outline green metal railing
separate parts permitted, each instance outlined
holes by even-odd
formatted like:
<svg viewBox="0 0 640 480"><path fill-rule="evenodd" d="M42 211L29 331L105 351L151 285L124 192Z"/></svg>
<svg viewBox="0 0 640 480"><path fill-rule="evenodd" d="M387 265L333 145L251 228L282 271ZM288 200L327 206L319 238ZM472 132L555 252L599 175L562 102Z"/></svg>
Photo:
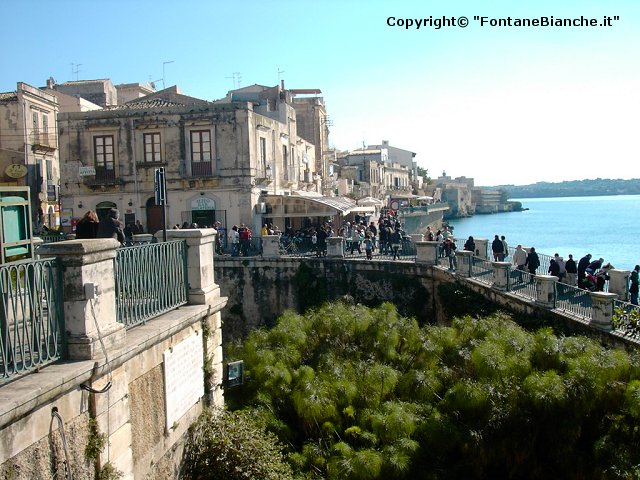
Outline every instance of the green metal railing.
<svg viewBox="0 0 640 480"><path fill-rule="evenodd" d="M65 346L63 319L62 270L58 259L47 259L6 264L0 267L0 382L10 379L16 375L37 369L64 356Z"/></svg>
<svg viewBox="0 0 640 480"><path fill-rule="evenodd" d="M44 244L45 243L50 243L63 241L67 240L67 235L63 234L43 234L38 236L41 238Z"/></svg>
<svg viewBox="0 0 640 480"><path fill-rule="evenodd" d="M117 320L128 328L144 323L148 320L187 303L188 293L187 268L187 248L185 240L118 248L115 263L115 275Z"/></svg>
<svg viewBox="0 0 640 480"><path fill-rule="evenodd" d="M474 256L471 260L470 271L471 269L471 276L477 280L489 284L493 284L494 280L494 272L492 262L479 257Z"/></svg>
<svg viewBox="0 0 640 480"><path fill-rule="evenodd" d="M589 291L561 283L555 283L555 308L576 316L579 316L588 319L592 318L592 299Z"/></svg>
<svg viewBox="0 0 640 480"><path fill-rule="evenodd" d="M640 307L636 305L619 300L614 300L613 304L614 314L614 329L625 336L640 340L640 324L638 320L640 317Z"/></svg>

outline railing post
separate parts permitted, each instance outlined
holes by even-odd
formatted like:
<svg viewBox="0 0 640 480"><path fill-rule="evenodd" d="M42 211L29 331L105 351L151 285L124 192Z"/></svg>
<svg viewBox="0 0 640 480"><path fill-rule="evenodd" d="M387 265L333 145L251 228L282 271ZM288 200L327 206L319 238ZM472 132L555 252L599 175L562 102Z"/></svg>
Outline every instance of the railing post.
<svg viewBox="0 0 640 480"><path fill-rule="evenodd" d="M418 242L424 241L424 235L422 234L410 234L410 236L411 240L414 245Z"/></svg>
<svg viewBox="0 0 640 480"><path fill-rule="evenodd" d="M547 308L555 308L555 287L558 277L547 275L535 275L536 289L536 303L541 306Z"/></svg>
<svg viewBox="0 0 640 480"><path fill-rule="evenodd" d="M152 234L145 233L141 234L134 234L132 237L133 242L138 243L150 243L153 241L153 237L154 238Z"/></svg>
<svg viewBox="0 0 640 480"><path fill-rule="evenodd" d="M64 303L64 318L69 358L73 360L89 360L102 356L100 340L108 351L123 347L126 334L125 326L117 322L116 313L114 260L119 243L113 239L92 239L90 240L74 240L44 244L39 247L38 253L41 258L59 257L64 271L63 279Z"/></svg>
<svg viewBox="0 0 640 480"><path fill-rule="evenodd" d="M335 237L330 237L326 238L327 248L327 257L336 258L344 258L344 239L340 235Z"/></svg>
<svg viewBox="0 0 640 480"><path fill-rule="evenodd" d="M491 262L493 269L493 274L494 278L493 287L494 288L500 291L509 291L509 278L511 270L511 264L508 262Z"/></svg>
<svg viewBox="0 0 640 480"><path fill-rule="evenodd" d="M611 331L613 328L612 323L613 309L614 311L613 301L617 298L617 294L602 292L590 292L592 303L592 316L589 325L604 331Z"/></svg>
<svg viewBox="0 0 640 480"><path fill-rule="evenodd" d="M629 300L629 284L631 271L625 270L613 269L609 271L609 281L608 292L613 293L618 295L618 299L628 302Z"/></svg>
<svg viewBox="0 0 640 480"><path fill-rule="evenodd" d="M489 259L489 257L487 253L488 245L488 240L486 239L479 239L475 238L474 241L476 249L476 256L477 256L484 259Z"/></svg>
<svg viewBox="0 0 640 480"><path fill-rule="evenodd" d="M281 256L279 248L280 244L280 235L267 235L262 237L262 242L263 252L262 254L263 258L277 258Z"/></svg>
<svg viewBox="0 0 640 480"><path fill-rule="evenodd" d="M457 273L464 277L472 277L472 265L474 252L464 250L462 251L456 251L457 262L458 266Z"/></svg>
<svg viewBox="0 0 640 480"><path fill-rule="evenodd" d="M426 265L436 265L438 258L438 242L434 241L423 241L416 243L416 263Z"/></svg>
<svg viewBox="0 0 640 480"><path fill-rule="evenodd" d="M215 283L214 272L214 250L213 245L217 233L215 229L172 229L167 231L167 241L185 240L187 244L187 258L188 304L215 304L220 295L219 286ZM158 232L155 237L162 236L162 232Z"/></svg>

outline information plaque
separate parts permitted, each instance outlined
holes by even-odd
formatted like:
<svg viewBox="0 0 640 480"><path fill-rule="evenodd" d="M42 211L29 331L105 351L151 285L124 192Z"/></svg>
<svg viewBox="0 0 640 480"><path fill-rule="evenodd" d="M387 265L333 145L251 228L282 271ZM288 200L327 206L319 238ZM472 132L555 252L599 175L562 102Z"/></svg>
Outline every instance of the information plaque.
<svg viewBox="0 0 640 480"><path fill-rule="evenodd" d="M168 350L163 353L166 408L166 426L167 430L171 429L189 409L193 407L204 395L203 352L203 343L201 331L196 332Z"/></svg>

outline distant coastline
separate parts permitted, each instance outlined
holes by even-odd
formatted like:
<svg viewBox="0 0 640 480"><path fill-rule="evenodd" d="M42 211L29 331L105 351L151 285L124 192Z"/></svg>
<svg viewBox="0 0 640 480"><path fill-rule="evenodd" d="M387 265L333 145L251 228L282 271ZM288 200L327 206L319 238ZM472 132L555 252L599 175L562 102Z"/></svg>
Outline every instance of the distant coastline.
<svg viewBox="0 0 640 480"><path fill-rule="evenodd" d="M489 189L501 189L507 191L507 199L516 198L520 199L527 198L543 198L568 197L623 195L640 195L640 179L623 180L621 179L604 179L598 178L591 180L582 180L566 181L554 183L550 182L540 182L528 185L504 185L488 187L483 187Z"/></svg>

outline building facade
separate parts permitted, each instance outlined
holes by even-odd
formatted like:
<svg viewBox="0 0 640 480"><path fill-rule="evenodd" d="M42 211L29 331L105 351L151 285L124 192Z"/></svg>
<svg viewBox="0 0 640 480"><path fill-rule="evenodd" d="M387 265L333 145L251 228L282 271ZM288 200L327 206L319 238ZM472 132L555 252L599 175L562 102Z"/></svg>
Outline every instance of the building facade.
<svg viewBox="0 0 640 480"><path fill-rule="evenodd" d="M215 103L183 95L173 87L126 104L98 111L60 114L59 119L63 181L61 186L63 208L66 212L65 225L71 230L75 222L90 208L100 214L117 207L127 224L140 220L151 234L163 227L162 207L155 204L155 170L164 167L167 187L166 227L195 223L199 226L210 226L217 222L228 228L243 223L258 229L266 212L263 197L290 194L296 190L317 191L315 179L315 146L297 135L295 112L279 89L262 104L238 97Z"/></svg>
<svg viewBox="0 0 640 480"><path fill-rule="evenodd" d="M59 163L58 133L56 119L58 112L58 104L55 96L25 83L19 82L15 92L0 93L0 168L1 184L7 186L29 186L30 192L33 226L36 233L44 226L55 230L59 225L59 182L60 178Z"/></svg>

